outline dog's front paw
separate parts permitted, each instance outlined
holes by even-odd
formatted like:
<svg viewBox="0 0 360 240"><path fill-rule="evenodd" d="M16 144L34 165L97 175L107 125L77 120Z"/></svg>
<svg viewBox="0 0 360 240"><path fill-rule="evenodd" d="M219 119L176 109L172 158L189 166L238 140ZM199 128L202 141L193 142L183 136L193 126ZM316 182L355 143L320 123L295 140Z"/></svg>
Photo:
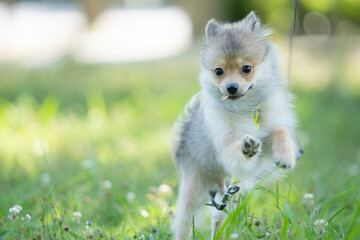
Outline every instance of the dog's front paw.
<svg viewBox="0 0 360 240"><path fill-rule="evenodd" d="M281 167L289 169L294 167L296 162L295 150L296 148L294 143L290 136L288 130L281 128L276 130L275 130L273 134L273 158L275 162L275 164Z"/></svg>
<svg viewBox="0 0 360 240"><path fill-rule="evenodd" d="M249 158L254 156L261 151L261 144L260 140L259 140L254 137L249 135L245 135L242 140L242 151L245 156Z"/></svg>
<svg viewBox="0 0 360 240"><path fill-rule="evenodd" d="M287 148L282 148L284 149L280 149L274 150L273 154L273 158L277 166L279 166L283 168L290 169L294 167L296 162L295 157L295 151L291 148L285 149Z"/></svg>

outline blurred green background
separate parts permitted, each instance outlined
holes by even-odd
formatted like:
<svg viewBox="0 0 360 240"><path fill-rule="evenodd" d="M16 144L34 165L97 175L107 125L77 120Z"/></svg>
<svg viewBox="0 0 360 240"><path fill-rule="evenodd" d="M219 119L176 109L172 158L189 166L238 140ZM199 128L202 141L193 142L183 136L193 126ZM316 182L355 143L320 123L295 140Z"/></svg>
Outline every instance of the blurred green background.
<svg viewBox="0 0 360 240"><path fill-rule="evenodd" d="M50 63L41 65L23 65L20 58L3 58L7 54L14 56L14 51L4 51L0 63L0 238L5 239L54 236L59 238L65 226L69 226L73 236L89 237L89 233L85 226L87 220L91 221L95 236L101 237L101 233L119 239L132 239L133 235L152 234L154 239L171 239L170 223L175 206L178 178L175 165L169 153L169 141L173 124L191 96L199 91L198 76L200 69L200 54L203 29L208 19L213 18L223 21L235 21L241 19L251 10L255 10L264 22L272 27L275 33L270 39L278 45L284 59L284 70L287 62L288 42L292 18L292 1L279 0L265 1L200 0L168 1L107 1L85 0L81 1L31 1L36 4L77 6L87 18L90 32L101 14L108 9L163 9L170 6L179 6L191 22L191 42L175 54L147 60L89 63L79 61L68 52ZM345 209L338 221L345 229L351 220L355 203L359 201L360 149L360 0L318 1L303 0L298 2L298 13L293 53L291 87L296 96L295 106L299 121L298 134L304 146L305 153L292 173L292 186L297 203L301 205L302 194L314 193L317 212L329 217L343 206ZM20 215L30 214L33 220L18 225L8 218L10 208L17 203L24 209ZM7 1L0 6L12 9L18 7L19 1ZM81 224L77 224L73 216L74 210L82 213ZM329 206L329 200L343 191L349 191L341 198L336 198ZM286 189L288 178L280 188ZM354 224L358 226L360 218L355 218ZM205 227L203 231L208 235L209 229ZM324 206L328 208L326 212L321 212Z"/></svg>

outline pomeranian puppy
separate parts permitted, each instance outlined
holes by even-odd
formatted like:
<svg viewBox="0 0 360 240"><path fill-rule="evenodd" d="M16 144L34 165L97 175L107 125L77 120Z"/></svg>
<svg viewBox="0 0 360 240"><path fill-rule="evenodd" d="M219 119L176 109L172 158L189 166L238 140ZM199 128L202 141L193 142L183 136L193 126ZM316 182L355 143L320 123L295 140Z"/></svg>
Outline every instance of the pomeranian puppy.
<svg viewBox="0 0 360 240"><path fill-rule="evenodd" d="M221 197L233 180L237 179L242 194L252 189L257 183L278 166L285 168L293 168L295 164L296 146L293 140L293 133L296 121L291 102L292 96L288 89L279 69L280 61L278 50L267 38L272 32L261 24L259 19L254 12L250 12L245 18L238 22L221 24L212 19L208 22L205 29L205 39L201 57L202 70L200 76L201 92L194 96L185 108L186 118L180 117L176 124L176 138L173 144L173 152L179 170L180 182L177 205L174 224L176 239L180 240L189 239L192 215L209 197L210 192L217 192L216 197ZM213 207L212 222L212 230L213 234L227 215Z"/></svg>

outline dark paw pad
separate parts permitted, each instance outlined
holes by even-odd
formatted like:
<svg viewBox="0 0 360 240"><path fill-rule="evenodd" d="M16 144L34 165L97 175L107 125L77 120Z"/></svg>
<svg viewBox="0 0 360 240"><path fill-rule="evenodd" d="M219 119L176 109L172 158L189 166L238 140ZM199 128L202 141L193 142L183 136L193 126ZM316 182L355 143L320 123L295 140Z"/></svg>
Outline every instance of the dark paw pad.
<svg viewBox="0 0 360 240"><path fill-rule="evenodd" d="M243 137L243 146L242 150L244 155L248 157L252 157L256 155L260 150L261 146L261 144L259 140L254 138L254 137L247 135Z"/></svg>

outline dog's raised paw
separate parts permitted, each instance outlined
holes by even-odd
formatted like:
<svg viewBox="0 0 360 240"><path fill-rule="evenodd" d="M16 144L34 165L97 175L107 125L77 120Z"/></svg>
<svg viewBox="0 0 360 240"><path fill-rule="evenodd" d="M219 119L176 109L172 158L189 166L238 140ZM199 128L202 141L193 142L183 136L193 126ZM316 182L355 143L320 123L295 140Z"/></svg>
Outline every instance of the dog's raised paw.
<svg viewBox="0 0 360 240"><path fill-rule="evenodd" d="M243 154L247 157L252 157L254 156L261 151L261 144L260 140L259 140L254 137L249 135L245 135L242 140L242 150Z"/></svg>
<svg viewBox="0 0 360 240"><path fill-rule="evenodd" d="M286 169L290 169L294 167L296 162L295 159L295 154L291 151L293 150L286 150L288 151L275 152L273 153L273 157L275 161L275 164L280 167Z"/></svg>

